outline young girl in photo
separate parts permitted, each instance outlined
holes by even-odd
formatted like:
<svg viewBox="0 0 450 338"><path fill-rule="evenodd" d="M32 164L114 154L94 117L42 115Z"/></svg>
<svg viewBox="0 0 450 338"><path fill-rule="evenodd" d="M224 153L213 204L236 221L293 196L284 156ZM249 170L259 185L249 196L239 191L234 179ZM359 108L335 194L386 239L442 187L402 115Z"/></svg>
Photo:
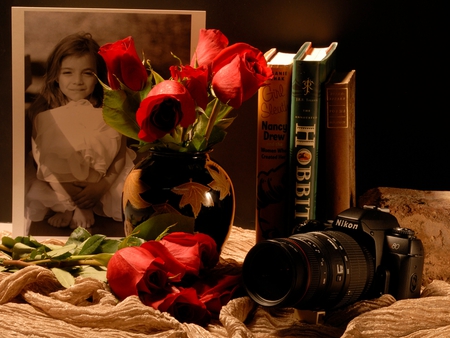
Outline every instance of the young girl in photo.
<svg viewBox="0 0 450 338"><path fill-rule="evenodd" d="M32 153L36 167L35 176L27 193L27 216L32 221L40 221L47 218L48 223L56 227L81 227L88 228L94 224L94 213L122 221L121 198L123 183L126 176L133 166L134 152L126 146L126 138L105 123L102 116L103 90L96 76L106 83L106 67L102 58L98 53L99 46L92 38L90 34L75 34L66 37L57 44L48 59L44 86L41 93L29 109L29 115L32 127Z"/></svg>

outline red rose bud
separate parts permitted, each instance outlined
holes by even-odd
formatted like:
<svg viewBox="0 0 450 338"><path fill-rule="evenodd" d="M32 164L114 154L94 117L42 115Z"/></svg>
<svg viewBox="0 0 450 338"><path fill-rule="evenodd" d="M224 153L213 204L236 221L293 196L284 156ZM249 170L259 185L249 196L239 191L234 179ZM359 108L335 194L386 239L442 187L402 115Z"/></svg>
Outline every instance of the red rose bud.
<svg viewBox="0 0 450 338"><path fill-rule="evenodd" d="M136 91L143 89L147 81L147 72L136 51L133 38L130 36L125 39L103 45L99 50L99 53L105 61L108 71L108 79L110 87L115 90L120 89L120 85L118 79L130 89Z"/></svg>
<svg viewBox="0 0 450 338"><path fill-rule="evenodd" d="M267 63L262 52L255 48L245 43L237 43L226 48L219 53L214 60L212 66L212 85L215 95L223 102L236 109L240 107L242 103L254 95L261 86L265 85L266 81L273 77L271 68L267 66Z"/></svg>
<svg viewBox="0 0 450 338"><path fill-rule="evenodd" d="M190 64L192 67L203 66L206 68L210 68L211 63L218 53L226 47L228 46L228 40L226 36L220 31L216 29L201 29L198 43Z"/></svg>
<svg viewBox="0 0 450 338"><path fill-rule="evenodd" d="M171 66L170 69L172 78L176 81L182 82L183 84L188 90L197 105L205 110L208 103L208 94L207 90L208 84L208 72L207 68L202 66L197 68L194 68L188 65L186 66Z"/></svg>
<svg viewBox="0 0 450 338"><path fill-rule="evenodd" d="M145 99L141 103L136 113L136 120L140 128L138 136L141 140L148 142L153 142L158 139L173 131L178 124L182 127L187 127L194 122L196 117L195 104L188 90L181 83L171 80L166 80L154 86Z"/></svg>

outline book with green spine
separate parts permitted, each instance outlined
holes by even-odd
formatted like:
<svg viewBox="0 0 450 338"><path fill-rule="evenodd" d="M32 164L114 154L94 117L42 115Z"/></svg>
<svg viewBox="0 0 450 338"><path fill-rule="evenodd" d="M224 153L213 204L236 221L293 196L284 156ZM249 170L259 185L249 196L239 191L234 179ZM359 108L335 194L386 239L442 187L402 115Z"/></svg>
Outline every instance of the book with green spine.
<svg viewBox="0 0 450 338"><path fill-rule="evenodd" d="M325 82L334 70L336 62L335 54L338 42L333 42L327 47L322 48L313 47L311 42L305 42L300 48L294 58L292 77L292 90L290 124L289 182L291 200L289 204L289 224L292 229L309 219L318 219L321 215L317 211L322 207L319 202L323 197L318 195L318 183L320 148L319 144L321 119L322 93Z"/></svg>

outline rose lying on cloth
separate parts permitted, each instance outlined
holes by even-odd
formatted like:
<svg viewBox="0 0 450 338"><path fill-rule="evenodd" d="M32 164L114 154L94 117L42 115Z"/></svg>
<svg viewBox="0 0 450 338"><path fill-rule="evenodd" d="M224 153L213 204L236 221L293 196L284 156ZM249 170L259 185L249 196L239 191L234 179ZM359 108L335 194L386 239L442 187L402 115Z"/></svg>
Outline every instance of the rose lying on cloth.
<svg viewBox="0 0 450 338"><path fill-rule="evenodd" d="M114 294L120 299L135 295L139 296L143 303L156 309L167 312L182 322L189 322L201 325L207 324L210 318L217 318L222 306L226 304L240 287L240 275L208 275L208 271L218 263L219 257L214 240L210 236L200 233L194 234L175 232L167 235L160 241L153 240L146 242L139 247L127 247L117 251L109 261L107 269L107 276L108 282Z"/></svg>
<svg viewBox="0 0 450 338"><path fill-rule="evenodd" d="M108 80L111 88L115 90L120 89L120 85L119 81L126 85L129 89L136 91L143 89L147 81L148 74L146 69L142 62L138 56L135 48L134 41L131 36L127 37L127 38L103 45L99 50L99 53L105 61L108 71Z"/></svg>
<svg viewBox="0 0 450 338"><path fill-rule="evenodd" d="M139 296L140 292L151 293L159 292L166 288L170 278L174 282L180 282L186 270L182 264L178 262L162 244L156 241L152 241L146 248L133 246L122 249L116 252L112 257L108 264L107 271L107 281L118 298L123 299L131 295Z"/></svg>

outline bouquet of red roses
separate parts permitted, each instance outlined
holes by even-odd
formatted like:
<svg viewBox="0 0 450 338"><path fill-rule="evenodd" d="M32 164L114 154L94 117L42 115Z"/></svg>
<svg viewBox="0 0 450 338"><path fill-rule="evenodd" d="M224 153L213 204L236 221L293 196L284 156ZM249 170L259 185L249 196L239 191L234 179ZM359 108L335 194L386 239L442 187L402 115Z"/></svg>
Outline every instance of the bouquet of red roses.
<svg viewBox="0 0 450 338"><path fill-rule="evenodd" d="M138 147L143 151L151 149L161 150L166 149L195 152L209 149L215 144L222 141L226 134L226 129L233 121L235 117L229 115L233 108L238 108L273 76L262 52L246 43L236 43L229 46L227 37L215 29L202 29L195 53L189 65L178 64L170 67L171 79L164 80L151 66L148 60L141 61L137 54L132 37L102 46L99 52L107 64L109 85L104 84L104 103L103 110L105 121L119 132L139 142Z"/></svg>

